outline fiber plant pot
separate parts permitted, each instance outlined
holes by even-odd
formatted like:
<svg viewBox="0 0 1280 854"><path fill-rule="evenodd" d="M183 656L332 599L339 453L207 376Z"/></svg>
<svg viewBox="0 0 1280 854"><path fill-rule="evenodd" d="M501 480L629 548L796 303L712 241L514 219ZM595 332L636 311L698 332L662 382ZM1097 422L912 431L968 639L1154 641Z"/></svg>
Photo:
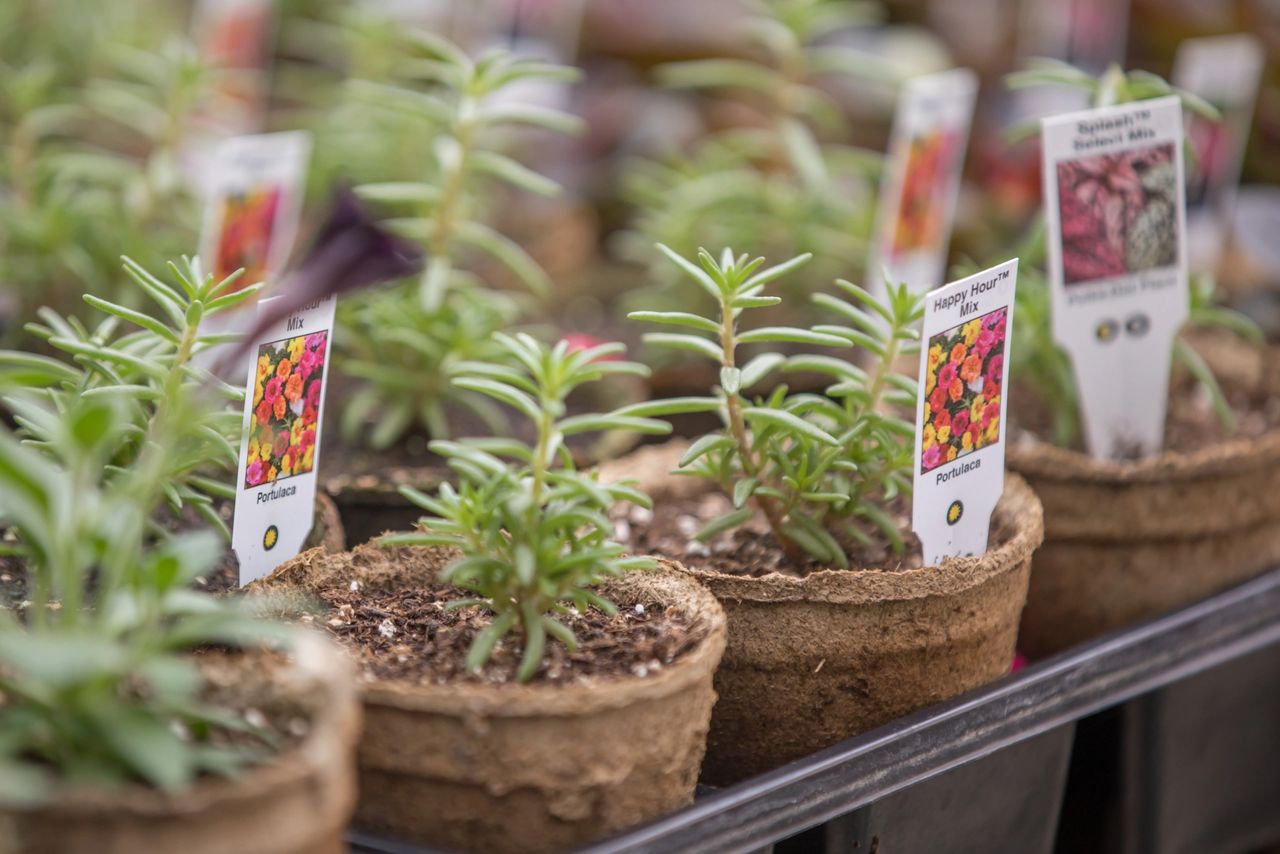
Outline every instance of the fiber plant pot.
<svg viewBox="0 0 1280 854"><path fill-rule="evenodd" d="M413 841L450 849L513 852L563 850L690 804L700 769L713 702L712 676L725 647L725 616L716 599L669 563L654 572L634 573L606 584L601 591L619 605L660 603L699 628L700 640L672 663L654 672L611 679L586 678L560 684L414 681L365 678L365 732L360 747L360 799L356 826ZM312 550L283 565L260 586L298 590L314 596L327 589L347 589L354 581L362 591L424 589L450 556L438 549L384 549L370 543L336 556Z"/></svg>
<svg viewBox="0 0 1280 854"><path fill-rule="evenodd" d="M1019 618L1026 596L1031 554L1043 538L1040 502L1022 480L1011 476L993 517L992 547L981 557L947 559L940 566L902 570L822 570L800 577L773 572L759 577L726 574L700 565L696 558L685 557L687 570L719 599L728 616L729 642L714 684L719 698L714 710L703 779L712 785L725 785L774 768L888 722L904 714L974 688L1006 674L1012 662ZM604 480L632 475L657 504L693 499L709 491L704 480L669 475L687 444L675 442L643 450L608 467Z"/></svg>
<svg viewBox="0 0 1280 854"><path fill-rule="evenodd" d="M1033 658L1051 654L1105 633L1194 602L1258 574L1280 562L1280 430L1259 438L1223 441L1190 453L1167 452L1153 458L1131 462L1092 459L1084 454L1039 443L1010 445L1007 465L1027 479L1044 503L1046 540L1035 556L1027 607L1023 616L1020 649Z"/></svg>
<svg viewBox="0 0 1280 854"><path fill-rule="evenodd" d="M360 727L361 712L350 664L333 646L314 636L303 638L290 662L277 671L264 707L274 700L306 711L310 729L301 742L267 763L231 779L209 778L184 791L169 794L138 785L112 791L80 790L60 792L43 805L26 809L0 807L0 851L39 854L137 854L141 852L182 852L186 854L219 854L230 851L252 851L261 854L319 854L345 851L343 837L356 800L355 749ZM239 665L244 672L242 684L253 686L263 663L248 655Z"/></svg>

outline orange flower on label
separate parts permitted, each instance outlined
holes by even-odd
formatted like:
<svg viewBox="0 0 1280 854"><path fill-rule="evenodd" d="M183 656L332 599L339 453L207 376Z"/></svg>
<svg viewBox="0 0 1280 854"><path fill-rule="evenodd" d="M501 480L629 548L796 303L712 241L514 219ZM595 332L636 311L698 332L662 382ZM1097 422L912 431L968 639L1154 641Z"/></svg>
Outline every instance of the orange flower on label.
<svg viewBox="0 0 1280 854"><path fill-rule="evenodd" d="M289 376L292 370L292 362L286 357L278 363L276 371L276 376L283 380Z"/></svg>
<svg viewBox="0 0 1280 854"><path fill-rule="evenodd" d="M960 401L963 396L964 392L964 384L961 380L957 378L952 383L948 390L948 394L952 402Z"/></svg>
<svg viewBox="0 0 1280 854"><path fill-rule="evenodd" d="M981 359L976 355L970 355L964 361L959 372L962 379L967 383L972 383L981 375L982 365Z"/></svg>
<svg viewBox="0 0 1280 854"><path fill-rule="evenodd" d="M301 399L302 391L302 378L297 374L291 374L285 385L284 397L291 403L296 403Z"/></svg>
<svg viewBox="0 0 1280 854"><path fill-rule="evenodd" d="M952 348L950 354L950 362L958 364L964 359L967 354L967 347L962 343L957 343Z"/></svg>

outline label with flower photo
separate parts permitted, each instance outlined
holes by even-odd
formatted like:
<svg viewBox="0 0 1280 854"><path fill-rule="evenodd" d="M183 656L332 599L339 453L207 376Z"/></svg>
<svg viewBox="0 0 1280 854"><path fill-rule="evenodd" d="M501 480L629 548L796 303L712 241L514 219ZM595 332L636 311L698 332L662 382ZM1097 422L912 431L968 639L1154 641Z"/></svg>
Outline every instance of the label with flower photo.
<svg viewBox="0 0 1280 854"><path fill-rule="evenodd" d="M246 401L233 524L233 548L239 560L241 585L268 574L280 563L299 553L312 529L329 347L336 301L332 295L288 316L262 334L251 349L253 360L246 384Z"/></svg>
<svg viewBox="0 0 1280 854"><path fill-rule="evenodd" d="M1187 230L1189 263L1196 269L1214 270L1221 260L1234 211L1234 203L1257 93L1266 58L1262 45L1254 34L1238 34L1185 40L1179 45L1171 78L1173 84L1203 98L1219 110L1222 120L1214 121L1193 113L1187 113L1187 137L1195 156L1187 165Z"/></svg>
<svg viewBox="0 0 1280 854"><path fill-rule="evenodd" d="M246 271L233 286L235 290L273 278L281 271L292 251L298 228L306 170L311 148L311 138L306 132L293 131L268 134L233 137L220 144L214 156L211 183L206 199L200 254L206 271L221 279L242 268Z"/></svg>
<svg viewBox="0 0 1280 854"><path fill-rule="evenodd" d="M906 282L913 290L923 291L942 283L977 89L977 78L969 69L955 69L910 79L906 84L898 102L878 208L878 220L868 278L883 293L882 267L895 282Z"/></svg>
<svg viewBox="0 0 1280 854"><path fill-rule="evenodd" d="M1151 455L1162 448L1173 340L1188 316L1181 102L1175 95L1169 97L1077 112L1044 119L1042 139L1043 173L1054 339L1072 358L1088 451L1097 458L1127 458Z"/></svg>
<svg viewBox="0 0 1280 854"><path fill-rule="evenodd" d="M1018 261L1014 259L928 293L925 301L916 431L913 506L913 529L923 544L925 564L931 566L948 557L983 554L987 546L991 515L1004 489L1004 469L1009 347Z"/></svg>

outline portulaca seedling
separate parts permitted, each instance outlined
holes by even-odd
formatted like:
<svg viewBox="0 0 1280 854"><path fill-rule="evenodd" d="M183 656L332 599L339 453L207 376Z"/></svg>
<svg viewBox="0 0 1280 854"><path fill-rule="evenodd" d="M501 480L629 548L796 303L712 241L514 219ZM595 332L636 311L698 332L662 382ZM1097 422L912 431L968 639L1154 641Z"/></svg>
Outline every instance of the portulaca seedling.
<svg viewBox="0 0 1280 854"><path fill-rule="evenodd" d="M426 545L458 549L460 555L438 579L476 594L450 606L482 605L493 613L493 621L475 637L465 664L473 673L483 668L498 641L512 632L523 637L524 651L517 675L522 682L537 672L548 637L574 648L577 642L570 628L556 616L594 606L612 615L616 607L593 589L598 583L627 571L652 568L652 559L626 556L624 547L613 541L609 510L620 501L650 507L649 499L626 482L600 484L593 473L577 470L564 443L567 437L590 431L625 429L654 434L670 432L666 422L621 411L608 414L566 415L566 397L580 385L618 374L647 375L644 365L610 358L624 350L622 344L606 344L575 352L563 341L549 348L525 334L495 336L512 363L465 362L454 366L454 384L509 406L533 424L535 438L531 445L509 438L484 438L430 443L460 476L457 488L445 483L433 497L403 486L401 492L430 514L420 521L421 531L383 537L383 545Z"/></svg>
<svg viewBox="0 0 1280 854"><path fill-rule="evenodd" d="M720 381L710 396L654 401L621 410L626 414L647 416L697 411L718 412L725 426L696 440L680 461L679 473L707 477L732 497L734 510L708 524L697 536L704 540L748 521L759 510L790 560L799 567L813 560L841 568L849 566L850 545L869 545L876 531L899 553L904 548L902 529L885 507L911 490L914 425L893 411L914 406L916 382L893 370L899 357L918 352L918 330L923 304L903 286L890 286L883 302L851 282L839 281L840 295L818 294L814 299L835 322L807 329L783 327L739 328L743 313L777 304L780 298L763 294L766 285L803 265L809 256L800 256L773 267L726 249L718 260L702 249L696 264L662 245L658 248L710 298L715 309L705 314L639 311L629 315L634 319L680 327L689 331L646 335L650 343L691 351L718 364ZM820 372L830 380L825 395L790 393L784 385L754 399L747 394L776 370ZM840 355L813 354L788 357L767 350L741 363L739 350L743 345L791 342L842 349ZM850 359L856 347L870 357L870 366L863 368Z"/></svg>
<svg viewBox="0 0 1280 854"><path fill-rule="evenodd" d="M140 428L136 415L139 399L129 391L71 393L27 400L23 419L42 423L40 448L20 441L6 428L0 428L0 520L12 538L6 548L22 565L27 600L0 614L0 803L19 805L40 800L62 788L108 789L143 783L165 790L182 789L204 774L227 775L271 755L278 739L232 707L206 696L204 677L191 651L213 645L254 646L287 637L284 631L251 615L244 600L215 597L191 590L192 580L211 569L223 551L210 529L170 536L152 529L157 503L165 499L173 472L187 468L194 448L207 447L208 417L181 374L173 373L158 402L145 401L153 419ZM114 464L123 457L130 459L127 468Z"/></svg>
<svg viewBox="0 0 1280 854"><path fill-rule="evenodd" d="M260 285L235 289L238 273L219 281L201 272L198 260L168 265L172 283L166 283L126 257L123 269L150 303L147 312L87 294L83 300L106 317L91 328L72 316L64 317L46 306L27 330L62 354L62 358L17 351L0 351L0 381L10 391L17 387L24 392L5 396L23 439L52 450L63 427L60 417L81 397L118 400L130 424L112 454L108 477L133 469L147 442L148 429L162 411L200 390L223 400L223 406L199 408L198 421L168 457L158 484L173 513L189 506L225 535L230 534L214 507L214 498L234 498L234 488L222 479L235 469L242 415L235 403L243 401L243 389L222 381L192 360L199 353L236 339L234 334L200 334L202 319L233 309L253 297Z"/></svg>
<svg viewBox="0 0 1280 854"><path fill-rule="evenodd" d="M373 80L349 80L344 91L363 108L421 120L404 142L414 154L412 174L393 174L357 186L356 191L387 215L384 224L424 248L428 258L416 286L357 298L340 308L339 367L363 384L347 405L342 428L348 438L360 436L375 448L389 447L418 424L436 438L449 436L450 411L469 410L495 432L507 432L498 414L482 395L429 378L448 376L450 364L465 360L496 361L505 353L493 344L493 333L515 320L520 306L513 296L495 288L495 272L514 278L535 294L545 294L551 286L545 272L523 248L496 229L493 199L513 190L554 197L559 185L509 155L510 141L520 128L535 127L563 133L577 131L581 121L564 112L517 101L515 86L534 80L572 80L577 70L497 50L473 58L441 36L409 30L396 42L404 53L398 72Z"/></svg>

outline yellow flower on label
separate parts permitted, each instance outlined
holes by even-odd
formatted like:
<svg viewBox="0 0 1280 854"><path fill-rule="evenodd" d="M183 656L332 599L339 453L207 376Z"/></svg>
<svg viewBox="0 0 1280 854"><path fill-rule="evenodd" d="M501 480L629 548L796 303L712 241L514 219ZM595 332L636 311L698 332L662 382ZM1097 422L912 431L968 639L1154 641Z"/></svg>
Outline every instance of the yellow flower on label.
<svg viewBox="0 0 1280 854"><path fill-rule="evenodd" d="M947 462L953 461L956 457L958 452L956 446L949 446L947 452Z"/></svg>
<svg viewBox="0 0 1280 854"><path fill-rule="evenodd" d="M925 425L923 432L923 448L927 449L933 446L937 441L937 437L934 426L930 423Z"/></svg>
<svg viewBox="0 0 1280 854"><path fill-rule="evenodd" d="M966 347L972 347L980 333L980 319L975 319L963 325L962 330L964 341Z"/></svg>
<svg viewBox="0 0 1280 854"><path fill-rule="evenodd" d="M951 437L951 429L950 425L945 425L936 431L936 435L938 443L947 443Z"/></svg>
<svg viewBox="0 0 1280 854"><path fill-rule="evenodd" d="M972 435L966 431L961 438L962 449L967 452L973 449L973 442Z"/></svg>

